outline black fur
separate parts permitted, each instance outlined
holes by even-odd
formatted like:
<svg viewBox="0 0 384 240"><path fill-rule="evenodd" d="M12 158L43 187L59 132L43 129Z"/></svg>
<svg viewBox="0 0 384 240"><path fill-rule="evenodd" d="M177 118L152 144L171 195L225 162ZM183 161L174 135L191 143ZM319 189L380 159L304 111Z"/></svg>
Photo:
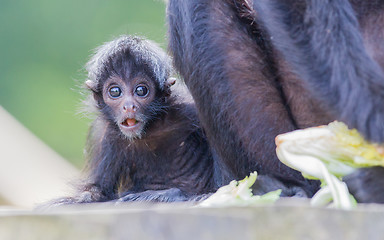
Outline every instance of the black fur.
<svg viewBox="0 0 384 240"><path fill-rule="evenodd" d="M364 1L352 0L330 1L321 1L311 0L299 2L295 1L275 1L263 0L254 2L254 7L259 14L258 19L268 31L274 44L291 64L302 79L308 83L308 87L315 97L326 104L326 109L331 112L334 118L346 122L349 126L357 129L371 141L384 143L384 36L383 32L384 24L384 0ZM345 177L348 187L358 202L384 202L384 171L379 167L368 169L361 169L349 176Z"/></svg>
<svg viewBox="0 0 384 240"><path fill-rule="evenodd" d="M113 123L101 119L95 120L100 122L94 123L92 132L103 136L91 137L87 145L93 148L89 151L90 159L89 171L90 175L90 185L99 188L102 196L98 201L104 201L116 199L129 194L142 192L148 190L161 190L171 188L177 188L181 190L182 196L191 196L213 191L212 176L212 162L209 147L201 131L196 124L198 123L193 109L185 105L174 104L170 106L165 114L157 118L146 131L146 135L140 139L130 140L120 136L120 132ZM133 199L144 201L156 200L155 194ZM163 197L171 201L178 200L180 195ZM85 191L90 187L86 185Z"/></svg>
<svg viewBox="0 0 384 240"><path fill-rule="evenodd" d="M215 178L225 182L230 178L241 178L253 170L279 180L288 187L301 187L310 195L319 188L317 184L303 179L300 174L282 165L275 156L275 146L273 141L276 135L296 129L326 124L336 119L344 121L351 127L356 128L372 141L384 142L384 81L383 77L384 57L383 31L384 17L384 0L363 1L353 0L328 1L305 0L208 0L186 1L169 0L168 16L170 43L169 48L174 57L174 64L183 77L195 100L200 120L215 154L220 156L215 160L216 172ZM377 185L375 190L365 192L367 196L380 194L384 195L384 191L377 191ZM364 175L359 175L358 181L365 182ZM379 172L375 177L380 178Z"/></svg>
<svg viewBox="0 0 384 240"><path fill-rule="evenodd" d="M274 139L276 135L296 129L297 124L287 103L287 97L283 92L283 88L276 70L277 64L272 57L274 53L270 44L256 25L250 25L248 20L232 1L204 0L196 1L169 1L168 16L170 42L169 47L174 57L174 64L183 77L194 98L198 111L199 118L211 145L218 157L215 162L216 168L215 177L220 185L228 183L232 179L241 179L256 169L262 175L267 175L283 179L282 185L303 187L310 197L318 187L317 182L307 181L297 172L280 163L275 154Z"/></svg>
<svg viewBox="0 0 384 240"><path fill-rule="evenodd" d="M183 102L171 91L169 81L172 70L169 59L164 52L153 43L139 37L122 36L100 47L90 61L87 66L89 72L86 84L90 90L90 104L94 106L97 117L91 127L87 143L86 155L88 159L87 175L76 196L53 201L54 205L97 202L116 201L120 202L129 201L196 201L206 197L205 193L212 192L214 188L213 177L213 163L210 148L200 127L193 104ZM131 137L123 133L120 128L121 119L115 116L121 114L122 108L117 109L112 105L107 104L105 89L108 80L117 78L128 84L138 77L148 77L155 87L156 95L150 103L142 106L138 105L136 118L145 123L145 127L139 135ZM117 99L107 100L114 102Z"/></svg>
<svg viewBox="0 0 384 240"><path fill-rule="evenodd" d="M351 127L357 129L368 139L374 142L384 143L384 36L383 32L384 24L384 1L349 1L345 0L335 1L330 0L324 1L309 0L305 1L279 1L262 0L252 2L257 14L255 20L261 23L270 35L273 44L293 67L303 81L307 82L313 96L325 104L325 108L333 117L346 123ZM384 202L384 172L380 166L372 169L362 169L349 176L345 177L348 187L358 202Z"/></svg>
<svg viewBox="0 0 384 240"><path fill-rule="evenodd" d="M322 1L311 0L303 1L279 1L262 0L253 2L257 15L257 19L268 30L274 46L281 51L283 55L303 80L307 81L313 95L326 104L327 108L334 117L345 122L351 127L357 129L369 139L376 142L384 142L384 76L382 67L367 50L363 34L370 31L361 27L374 29L378 26L359 25L359 20L363 24L372 17L377 19L370 24L384 26L383 17L374 16L379 11L384 12L384 1L355 1L351 3L347 0L334 1L330 0ZM378 38L384 41L382 32L380 36L366 36L366 38ZM383 48L383 42L371 47Z"/></svg>
<svg viewBox="0 0 384 240"><path fill-rule="evenodd" d="M364 168L360 169L353 173L343 178L343 179L347 184L349 190L358 202L367 203L384 203L384 195L383 191L384 181L384 167L373 167L371 168Z"/></svg>

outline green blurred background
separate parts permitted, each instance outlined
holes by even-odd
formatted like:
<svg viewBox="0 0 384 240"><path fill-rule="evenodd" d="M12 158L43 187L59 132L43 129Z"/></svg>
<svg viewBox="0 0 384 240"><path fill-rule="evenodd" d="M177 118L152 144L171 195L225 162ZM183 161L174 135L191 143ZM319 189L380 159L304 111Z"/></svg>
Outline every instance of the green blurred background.
<svg viewBox="0 0 384 240"><path fill-rule="evenodd" d="M90 120L78 113L81 106L82 97L79 93L79 85L84 81L86 74L83 68L93 50L102 43L122 34L134 34L144 36L157 42L165 49L166 45L165 3L158 0L67 0L63 1L41 0L0 0L0 46L1 50L0 65L0 104L30 130L58 153L78 167L83 166L83 150Z"/></svg>

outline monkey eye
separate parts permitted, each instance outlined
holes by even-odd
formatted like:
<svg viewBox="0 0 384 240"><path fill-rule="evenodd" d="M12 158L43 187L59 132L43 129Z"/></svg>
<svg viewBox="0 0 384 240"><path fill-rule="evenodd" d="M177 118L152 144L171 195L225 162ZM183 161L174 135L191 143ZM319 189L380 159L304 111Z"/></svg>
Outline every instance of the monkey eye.
<svg viewBox="0 0 384 240"><path fill-rule="evenodd" d="M122 92L120 88L121 87L113 86L115 87L111 87L108 91L109 95L113 98L117 98L121 96Z"/></svg>
<svg viewBox="0 0 384 240"><path fill-rule="evenodd" d="M147 87L145 86L137 86L135 90L136 95L141 96L139 97L143 97L147 96L149 91Z"/></svg>

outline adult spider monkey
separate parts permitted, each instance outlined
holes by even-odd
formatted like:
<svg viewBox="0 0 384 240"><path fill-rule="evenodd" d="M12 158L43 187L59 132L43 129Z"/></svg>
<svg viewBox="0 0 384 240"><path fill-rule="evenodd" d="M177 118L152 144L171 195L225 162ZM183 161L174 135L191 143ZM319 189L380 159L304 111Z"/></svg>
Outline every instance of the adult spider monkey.
<svg viewBox="0 0 384 240"><path fill-rule="evenodd" d="M169 46L176 67L183 77L195 100L200 121L207 135L208 140L218 157L215 164L220 171L214 177L224 183L232 178L241 178L254 170L280 180L287 186L296 186L305 190L310 196L318 187L317 183L305 180L296 172L281 164L276 157L274 139L276 135L295 129L325 124L336 119L344 121L351 127L356 128L372 141L384 142L384 80L383 76L384 60L384 1L380 0L341 0L337 1L295 0L210 0L185 1L169 0L168 17L170 42ZM352 189L359 183L366 188L356 187L357 200L361 202L373 201L380 202L384 195L384 185L377 184L358 172L352 177L355 181L348 181ZM384 179L384 174L379 170L365 169L359 172L371 171L377 179Z"/></svg>

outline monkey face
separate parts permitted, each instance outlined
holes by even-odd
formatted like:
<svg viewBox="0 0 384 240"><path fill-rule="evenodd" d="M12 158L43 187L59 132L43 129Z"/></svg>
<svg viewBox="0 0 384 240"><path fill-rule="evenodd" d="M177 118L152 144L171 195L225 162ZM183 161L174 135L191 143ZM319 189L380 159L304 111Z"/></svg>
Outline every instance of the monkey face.
<svg viewBox="0 0 384 240"><path fill-rule="evenodd" d="M105 103L109 108L110 118L114 119L115 123L119 128L123 136L131 140L137 138L141 138L144 133L144 130L148 121L149 116L145 113L147 109L154 100L156 95L156 89L154 83L147 76L139 75L131 79L124 80L118 77L111 77L103 84L103 98Z"/></svg>

